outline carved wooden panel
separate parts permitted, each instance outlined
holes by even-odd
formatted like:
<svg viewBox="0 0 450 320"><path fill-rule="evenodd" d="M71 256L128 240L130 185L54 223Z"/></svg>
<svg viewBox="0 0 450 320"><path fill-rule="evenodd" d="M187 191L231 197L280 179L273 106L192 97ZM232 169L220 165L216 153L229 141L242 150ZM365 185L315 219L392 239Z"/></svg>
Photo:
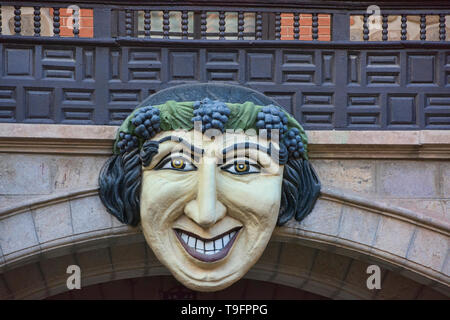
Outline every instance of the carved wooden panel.
<svg viewBox="0 0 450 320"><path fill-rule="evenodd" d="M93 47L89 46L33 45L1 44L0 122L25 122L87 124L118 124L147 96L166 87L184 83L201 82L224 82L251 87L271 97L292 114L308 129L343 129L360 130L387 129L392 130L415 129L450 129L450 53L444 49L429 50L425 49L385 50L372 49L332 50L328 48L265 48L252 45L235 48L215 47L211 45L206 48L176 46L163 48L152 46Z"/></svg>

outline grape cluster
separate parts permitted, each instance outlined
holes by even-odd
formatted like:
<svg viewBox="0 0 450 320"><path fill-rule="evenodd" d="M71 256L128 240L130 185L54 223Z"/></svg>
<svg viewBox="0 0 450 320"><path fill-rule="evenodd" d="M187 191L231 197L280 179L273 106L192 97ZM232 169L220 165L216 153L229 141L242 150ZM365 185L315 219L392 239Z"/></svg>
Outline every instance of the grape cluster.
<svg viewBox="0 0 450 320"><path fill-rule="evenodd" d="M288 119L284 112L277 107L273 105L269 105L262 108L260 112L258 112L256 126L259 130L266 129L268 137L269 139L271 135L271 130L279 130L279 136L281 136L287 131L287 127Z"/></svg>
<svg viewBox="0 0 450 320"><path fill-rule="evenodd" d="M117 144L117 146L119 149L121 153L130 151L136 147L138 147L139 142L137 137L130 134L124 132L120 132L119 135L119 140Z"/></svg>
<svg viewBox="0 0 450 320"><path fill-rule="evenodd" d="M157 108L151 106L147 106L138 110L134 115L132 119L131 118L131 122L135 127L135 134L140 137L146 140L151 138L155 135L161 131L160 124L160 110Z"/></svg>
<svg viewBox="0 0 450 320"><path fill-rule="evenodd" d="M298 128L291 128L285 135L284 139L284 143L288 150L289 154L289 156L295 159L298 159L302 157L302 155L305 151L301 136L300 137L300 132Z"/></svg>
<svg viewBox="0 0 450 320"><path fill-rule="evenodd" d="M230 114L230 110L227 105L223 102L217 100L213 100L206 98L200 101L196 101L193 106L194 110L194 116L191 121L195 122L202 121L202 133L209 129L219 129L223 134L225 127L226 123Z"/></svg>

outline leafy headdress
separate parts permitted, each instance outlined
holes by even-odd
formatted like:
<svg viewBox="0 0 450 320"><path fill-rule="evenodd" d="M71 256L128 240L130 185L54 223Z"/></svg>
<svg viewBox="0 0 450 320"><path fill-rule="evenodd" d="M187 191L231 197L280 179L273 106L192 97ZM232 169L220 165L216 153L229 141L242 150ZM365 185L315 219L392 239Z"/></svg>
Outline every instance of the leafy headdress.
<svg viewBox="0 0 450 320"><path fill-rule="evenodd" d="M114 153L119 154L142 146L145 141L152 138L159 132L180 129L189 131L194 129L194 122L201 122L201 129L204 133L207 129L216 129L222 132L228 129L240 129L244 130L253 129L258 132L265 129L268 138L274 130L278 130L281 144L285 146L290 158L297 159L308 159L307 152L307 136L301 125L288 113L278 106L273 105L257 105L250 101L242 103L226 103L219 100L213 100L206 98L199 101L192 101L178 102L171 100L159 105L145 105L136 109L127 117L119 128L114 146Z"/></svg>

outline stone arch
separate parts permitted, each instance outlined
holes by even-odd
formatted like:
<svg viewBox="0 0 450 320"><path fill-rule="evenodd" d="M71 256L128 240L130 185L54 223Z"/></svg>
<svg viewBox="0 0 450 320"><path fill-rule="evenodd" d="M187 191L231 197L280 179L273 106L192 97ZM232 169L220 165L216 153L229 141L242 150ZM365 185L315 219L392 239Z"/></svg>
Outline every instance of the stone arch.
<svg viewBox="0 0 450 320"><path fill-rule="evenodd" d="M268 247L259 261L246 275L247 279L263 280L292 286L331 298L356 299L387 298L418 298L450 296L448 276L449 268L447 260L449 227L443 223L410 211L331 189L324 189L314 210L303 222L290 221L285 226L277 228ZM58 194L16 205L0 212L0 259L2 271L0 275L0 297L5 298L43 298L67 290L65 286L67 265L79 264L83 271L83 285L148 275L168 275L169 271L158 262L146 244L139 228L133 228L121 224L106 212L97 195L97 189L93 188ZM383 289L377 292L368 291L365 284L367 266L374 263L383 268Z"/></svg>

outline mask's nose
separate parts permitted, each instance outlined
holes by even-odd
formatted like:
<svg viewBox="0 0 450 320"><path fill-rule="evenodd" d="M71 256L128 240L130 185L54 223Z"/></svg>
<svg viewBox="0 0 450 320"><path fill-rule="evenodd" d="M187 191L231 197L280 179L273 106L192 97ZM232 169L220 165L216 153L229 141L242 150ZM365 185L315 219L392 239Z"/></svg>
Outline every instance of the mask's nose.
<svg viewBox="0 0 450 320"><path fill-rule="evenodd" d="M221 202L217 200L216 187L216 162L212 159L203 158L203 160L198 169L198 184L197 197L186 205L184 211L187 216L204 228L208 228L224 217L226 212L226 207Z"/></svg>

